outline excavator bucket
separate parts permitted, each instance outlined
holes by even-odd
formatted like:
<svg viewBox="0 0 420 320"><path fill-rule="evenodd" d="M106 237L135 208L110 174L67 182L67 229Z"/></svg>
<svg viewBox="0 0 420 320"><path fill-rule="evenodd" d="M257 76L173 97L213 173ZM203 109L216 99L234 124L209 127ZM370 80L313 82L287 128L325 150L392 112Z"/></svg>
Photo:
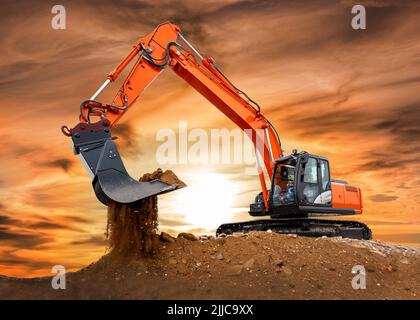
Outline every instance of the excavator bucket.
<svg viewBox="0 0 420 320"><path fill-rule="evenodd" d="M164 182L158 179L146 182L142 182L134 179L127 172L121 158L110 132L107 121L102 121L92 124L79 123L75 128L71 129L69 134L72 138L74 147L74 151L80 158L93 178L92 182L95 193L97 197L103 204L108 205L110 201L121 203L130 203L155 195L166 193L177 189L177 185L172 185Z"/></svg>

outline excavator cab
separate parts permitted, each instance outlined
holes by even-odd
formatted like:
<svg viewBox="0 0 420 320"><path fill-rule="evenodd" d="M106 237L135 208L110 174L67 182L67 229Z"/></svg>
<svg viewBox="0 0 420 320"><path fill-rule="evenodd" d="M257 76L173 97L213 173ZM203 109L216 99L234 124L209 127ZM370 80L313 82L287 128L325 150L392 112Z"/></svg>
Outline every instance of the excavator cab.
<svg viewBox="0 0 420 320"><path fill-rule="evenodd" d="M249 213L254 216L261 216L269 214L272 218L293 217L305 217L317 215L344 215L360 213L361 209L361 194L355 195L354 199L349 199L354 195L349 192L360 193L358 188L347 186L347 183L343 181L334 181L331 179L328 159L305 152L299 152L295 151L290 155L279 158L275 163L269 193L268 210L265 209L262 193L257 196L255 203L251 204ZM337 194L337 202L334 206L333 199L333 189L335 189ZM346 202L343 198L348 198Z"/></svg>
<svg viewBox="0 0 420 320"><path fill-rule="evenodd" d="M280 158L276 161L273 173L274 177L280 173L281 178L280 183L280 196L276 195L275 190L279 189L276 185L278 179L272 179L272 186L270 190L269 212L272 217L277 217L293 215L294 216L305 216L318 208L327 208L331 207L331 180L328 160L322 157L316 156L304 152L300 153L295 153L289 156Z"/></svg>

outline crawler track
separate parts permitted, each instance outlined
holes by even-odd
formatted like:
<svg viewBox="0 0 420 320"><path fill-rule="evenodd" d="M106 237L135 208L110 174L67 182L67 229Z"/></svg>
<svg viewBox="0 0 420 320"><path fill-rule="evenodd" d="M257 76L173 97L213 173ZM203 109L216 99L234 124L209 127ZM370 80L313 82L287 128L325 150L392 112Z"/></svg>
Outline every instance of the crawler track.
<svg viewBox="0 0 420 320"><path fill-rule="evenodd" d="M296 234L300 236L317 237L325 236L330 237L340 236L346 238L370 240L372 237L372 233L369 227L361 222L341 220L330 220L306 218L299 219L267 219L235 223L221 224L216 232L217 236L223 233L226 234L231 234L235 232L265 231L270 230L273 232L285 234Z"/></svg>

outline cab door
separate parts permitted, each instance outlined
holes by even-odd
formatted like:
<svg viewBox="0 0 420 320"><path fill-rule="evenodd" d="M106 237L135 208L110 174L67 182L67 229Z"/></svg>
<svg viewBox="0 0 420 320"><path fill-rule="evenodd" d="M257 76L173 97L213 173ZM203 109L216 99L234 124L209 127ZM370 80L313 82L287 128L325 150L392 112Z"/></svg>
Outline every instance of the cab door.
<svg viewBox="0 0 420 320"><path fill-rule="evenodd" d="M331 186L329 166L328 161L324 159L309 155L300 161L300 167L298 181L298 195L300 203L306 205L327 206L331 206Z"/></svg>
<svg viewBox="0 0 420 320"><path fill-rule="evenodd" d="M329 164L328 160L320 158L317 159L318 162L319 192L317 197L314 201L314 205L330 206L331 208L332 202L332 197L331 182Z"/></svg>

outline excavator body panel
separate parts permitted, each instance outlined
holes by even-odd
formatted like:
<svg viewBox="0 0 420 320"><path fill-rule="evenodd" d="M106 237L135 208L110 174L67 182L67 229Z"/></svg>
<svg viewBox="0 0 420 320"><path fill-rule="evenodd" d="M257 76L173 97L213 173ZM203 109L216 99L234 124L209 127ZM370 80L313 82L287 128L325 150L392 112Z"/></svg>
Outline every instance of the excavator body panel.
<svg viewBox="0 0 420 320"><path fill-rule="evenodd" d="M356 214L362 214L362 196L361 189L358 187L350 185L344 181L335 181L333 180L331 185L332 193L332 208L350 208L354 209Z"/></svg>

